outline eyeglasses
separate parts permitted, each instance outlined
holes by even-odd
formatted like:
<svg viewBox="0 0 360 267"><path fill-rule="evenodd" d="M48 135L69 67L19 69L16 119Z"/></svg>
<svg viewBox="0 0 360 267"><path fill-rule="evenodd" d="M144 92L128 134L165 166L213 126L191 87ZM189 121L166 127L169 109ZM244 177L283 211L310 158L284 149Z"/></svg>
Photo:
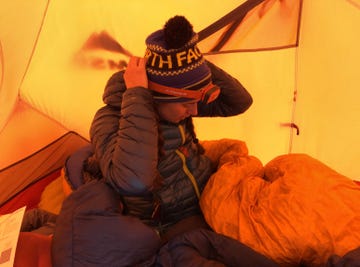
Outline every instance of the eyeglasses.
<svg viewBox="0 0 360 267"><path fill-rule="evenodd" d="M149 81L148 80L148 85L149 89L157 92L160 93L173 96L186 98L193 99L199 101L201 101L207 104L212 102L213 101L219 96L220 92L220 88L216 85L210 82L209 84L204 87L203 87L198 90L190 90L170 87Z"/></svg>

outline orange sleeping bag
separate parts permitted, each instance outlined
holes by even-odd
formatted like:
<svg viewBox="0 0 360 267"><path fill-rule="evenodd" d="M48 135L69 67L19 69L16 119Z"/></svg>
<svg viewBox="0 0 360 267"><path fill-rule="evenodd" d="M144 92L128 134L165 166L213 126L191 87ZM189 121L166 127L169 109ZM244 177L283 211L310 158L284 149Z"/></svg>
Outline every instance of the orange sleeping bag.
<svg viewBox="0 0 360 267"><path fill-rule="evenodd" d="M245 143L233 140L221 140L217 142L204 142L207 153L218 167L217 172L213 174L202 194L200 204L206 220L211 227L217 232L236 239L275 261L282 266L296 266L301 263L306 265L315 266L322 266L332 254L342 255L351 250L360 247L360 186L348 178L338 173L319 161L307 155L301 154L290 154L277 157L264 166L256 157L249 156Z"/></svg>

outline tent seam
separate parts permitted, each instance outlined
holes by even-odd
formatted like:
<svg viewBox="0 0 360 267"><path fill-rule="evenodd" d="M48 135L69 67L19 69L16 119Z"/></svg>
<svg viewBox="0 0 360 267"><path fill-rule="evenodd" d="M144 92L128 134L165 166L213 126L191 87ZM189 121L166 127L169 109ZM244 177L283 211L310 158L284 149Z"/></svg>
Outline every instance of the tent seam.
<svg viewBox="0 0 360 267"><path fill-rule="evenodd" d="M35 40L34 45L32 50L27 64L22 78L20 82L18 92L20 92L20 89L27 74L29 68L38 43L39 38L43 28L45 19L47 14L50 2L50 0L48 0L43 14L41 23ZM19 96L19 93L18 94Z"/></svg>
<svg viewBox="0 0 360 267"><path fill-rule="evenodd" d="M1 69L1 74L0 72L1 77L0 82L0 93L2 89L3 88L4 74L4 68L5 68L4 64L5 60L4 62L4 56L2 46L1 39L0 42L0 66L2 66Z"/></svg>

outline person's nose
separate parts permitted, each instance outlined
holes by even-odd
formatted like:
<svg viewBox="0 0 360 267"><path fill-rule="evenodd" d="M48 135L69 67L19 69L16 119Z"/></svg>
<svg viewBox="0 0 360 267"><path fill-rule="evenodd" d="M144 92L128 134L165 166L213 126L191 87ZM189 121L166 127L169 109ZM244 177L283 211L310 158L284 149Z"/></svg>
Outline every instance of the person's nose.
<svg viewBox="0 0 360 267"><path fill-rule="evenodd" d="M198 113L197 103L190 103L192 104L188 105L187 109L189 114L192 116L196 116Z"/></svg>

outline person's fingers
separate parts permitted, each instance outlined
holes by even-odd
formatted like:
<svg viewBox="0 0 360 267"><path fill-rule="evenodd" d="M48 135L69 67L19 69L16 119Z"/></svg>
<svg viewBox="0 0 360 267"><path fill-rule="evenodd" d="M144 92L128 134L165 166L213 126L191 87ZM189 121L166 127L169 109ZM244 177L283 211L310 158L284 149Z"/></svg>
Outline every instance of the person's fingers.
<svg viewBox="0 0 360 267"><path fill-rule="evenodd" d="M128 64L128 66L134 67L139 66L145 66L146 64L147 59L143 57L132 56L129 61Z"/></svg>
<svg viewBox="0 0 360 267"><path fill-rule="evenodd" d="M128 66L134 66L132 67L141 66L145 66L146 62L146 59L142 57L132 56L129 61Z"/></svg>
<svg viewBox="0 0 360 267"><path fill-rule="evenodd" d="M143 87L147 88L148 84L145 67L146 62L145 58L133 56L129 60L128 65L124 73L124 78L125 84L127 88L132 88L140 86Z"/></svg>
<svg viewBox="0 0 360 267"><path fill-rule="evenodd" d="M145 66L146 64L146 59L143 57L139 58L138 59L138 65L141 66Z"/></svg>
<svg viewBox="0 0 360 267"><path fill-rule="evenodd" d="M137 58L135 56L131 56L133 57L130 57L130 59L128 63L128 67L136 66L137 64Z"/></svg>

